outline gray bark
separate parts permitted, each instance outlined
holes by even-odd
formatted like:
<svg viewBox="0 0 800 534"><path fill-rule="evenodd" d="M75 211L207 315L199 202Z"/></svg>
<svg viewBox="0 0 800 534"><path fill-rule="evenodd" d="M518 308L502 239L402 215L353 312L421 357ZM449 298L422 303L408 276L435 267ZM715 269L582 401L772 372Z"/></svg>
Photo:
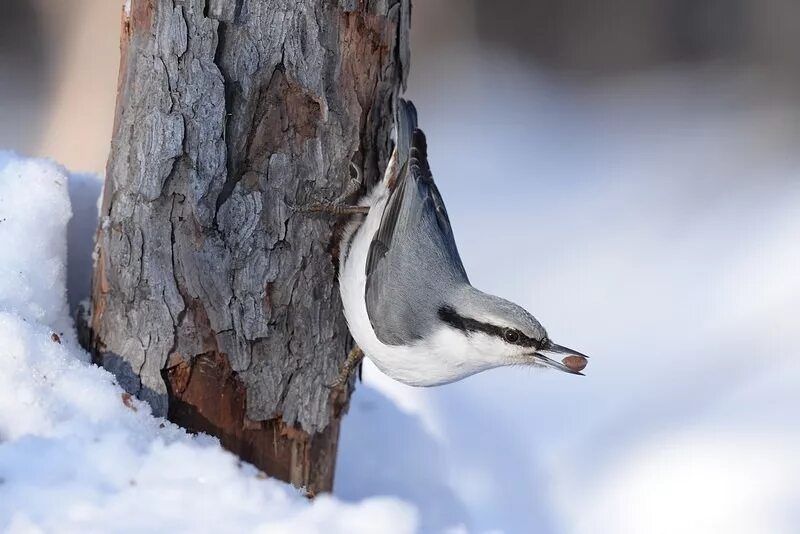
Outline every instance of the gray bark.
<svg viewBox="0 0 800 534"><path fill-rule="evenodd" d="M116 117L97 241L94 282L91 348L97 361L115 373L123 387L149 402L157 415L166 415L187 427L220 435L223 444L270 473L317 492L331 487L339 420L349 395L332 393L325 385L334 381L350 344L335 280L336 221L293 211L293 206L337 197L347 189L351 159L362 170L366 185L376 181L387 160L394 102L408 72L410 0L357 1L223 0L133 0L129 16L123 15L122 54Z"/></svg>

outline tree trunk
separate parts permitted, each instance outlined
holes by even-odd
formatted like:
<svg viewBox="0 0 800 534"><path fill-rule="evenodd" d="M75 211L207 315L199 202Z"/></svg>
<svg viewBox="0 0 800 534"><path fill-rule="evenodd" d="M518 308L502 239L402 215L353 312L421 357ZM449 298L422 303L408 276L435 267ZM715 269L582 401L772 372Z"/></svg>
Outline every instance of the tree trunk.
<svg viewBox="0 0 800 534"><path fill-rule="evenodd" d="M122 386L150 403L154 412L192 430L218 435L223 445L268 473L315 493L332 487L339 423L350 394L329 391L351 343L342 314L336 281L336 231L342 223L294 210L294 206L336 198L348 189L351 159L362 171L365 184L375 183L388 158L394 101L408 71L409 0L134 0L123 18L122 47L116 115L97 240L90 345L96 360L114 373Z"/></svg>

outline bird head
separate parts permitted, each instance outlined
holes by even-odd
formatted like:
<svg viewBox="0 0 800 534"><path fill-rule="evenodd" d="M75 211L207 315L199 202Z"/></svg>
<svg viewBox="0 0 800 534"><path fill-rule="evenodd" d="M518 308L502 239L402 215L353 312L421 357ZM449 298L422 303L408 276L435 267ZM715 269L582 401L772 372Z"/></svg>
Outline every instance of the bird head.
<svg viewBox="0 0 800 534"><path fill-rule="evenodd" d="M481 292L467 285L468 290L457 296L450 303L442 305L438 311L438 317L446 326L454 331L470 349L472 358L479 358L494 366L519 364L553 368L571 374L579 374L586 367L588 356L576 351L552 342L543 327L532 315L519 305L501 298Z"/></svg>

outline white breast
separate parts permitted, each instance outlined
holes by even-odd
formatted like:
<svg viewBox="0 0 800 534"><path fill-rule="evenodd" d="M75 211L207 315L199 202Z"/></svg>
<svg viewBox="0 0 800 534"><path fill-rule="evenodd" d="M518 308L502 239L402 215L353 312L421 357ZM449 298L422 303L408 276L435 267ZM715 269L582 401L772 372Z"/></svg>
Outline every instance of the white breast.
<svg viewBox="0 0 800 534"><path fill-rule="evenodd" d="M381 371L396 380L413 386L433 386L454 381L498 365L483 358L469 357L476 351L475 339L469 344L464 336L445 326L440 327L433 335L410 346L386 345L377 338L368 315L365 298L366 280L365 265L372 239L379 227L390 192L381 181L359 205L371 206L368 215L350 223L345 230L341 243L339 283L344 312L350 331L356 343Z"/></svg>

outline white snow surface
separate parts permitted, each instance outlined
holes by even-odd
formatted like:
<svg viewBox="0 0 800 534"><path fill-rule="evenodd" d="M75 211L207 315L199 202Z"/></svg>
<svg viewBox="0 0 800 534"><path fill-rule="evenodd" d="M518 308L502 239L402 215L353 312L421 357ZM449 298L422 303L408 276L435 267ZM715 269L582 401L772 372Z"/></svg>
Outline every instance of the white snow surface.
<svg viewBox="0 0 800 534"><path fill-rule="evenodd" d="M326 494L310 501L292 486L267 478L222 449L216 440L206 436L191 436L165 420L153 417L147 404L127 397L108 372L89 363L88 355L77 345L75 332L67 312L65 280L66 275L67 223L71 215L67 172L52 162L26 159L0 152L0 532L272 532L406 533L416 531L417 513L413 507L393 497L376 497L346 504Z"/></svg>

